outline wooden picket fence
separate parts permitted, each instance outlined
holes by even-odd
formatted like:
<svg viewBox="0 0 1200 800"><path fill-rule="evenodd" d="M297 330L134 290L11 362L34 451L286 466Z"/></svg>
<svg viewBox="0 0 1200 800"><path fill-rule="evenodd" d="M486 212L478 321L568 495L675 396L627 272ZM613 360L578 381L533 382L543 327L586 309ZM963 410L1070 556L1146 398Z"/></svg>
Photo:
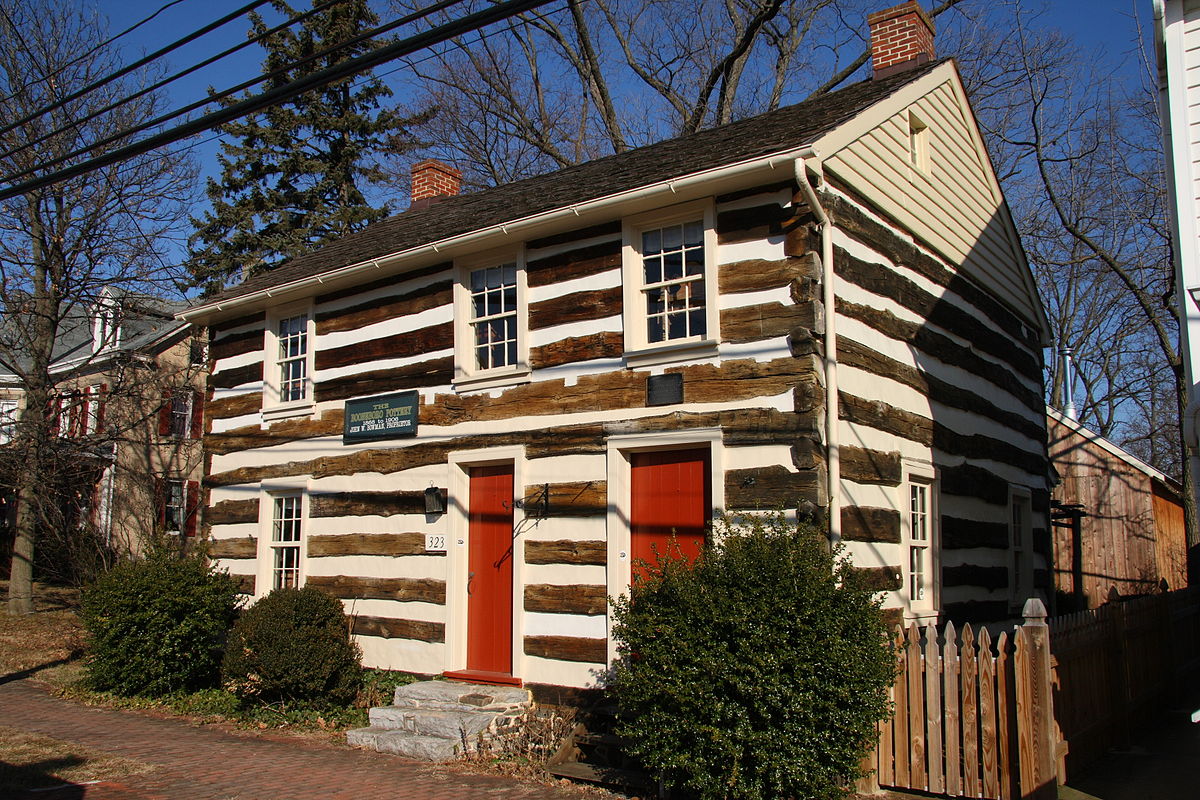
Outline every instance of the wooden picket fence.
<svg viewBox="0 0 1200 800"><path fill-rule="evenodd" d="M1052 799L1069 774L1127 740L1130 731L1149 720L1175 698L1175 692L1200 675L1200 590L1191 589L1116 603L1049 621L1041 600L1031 599L1024 608L1024 622L994 638L987 628L918 626L897 629L898 677L891 690L895 714L879 726L879 742L864 766L874 774L859 784L858 791L869 792L880 787L927 792L934 795L1002 800Z"/></svg>
<svg viewBox="0 0 1200 800"><path fill-rule="evenodd" d="M1027 605L1025 622L993 639L986 627L976 631L968 625L959 633L951 622L940 635L935 626L898 628L898 677L891 690L895 714L879 726L879 742L867 766L875 771L873 784L889 788L921 791L944 796L1006 800L1055 796L1053 724L1048 637L1044 606L1037 600ZM872 790L876 785L860 785L860 790Z"/></svg>

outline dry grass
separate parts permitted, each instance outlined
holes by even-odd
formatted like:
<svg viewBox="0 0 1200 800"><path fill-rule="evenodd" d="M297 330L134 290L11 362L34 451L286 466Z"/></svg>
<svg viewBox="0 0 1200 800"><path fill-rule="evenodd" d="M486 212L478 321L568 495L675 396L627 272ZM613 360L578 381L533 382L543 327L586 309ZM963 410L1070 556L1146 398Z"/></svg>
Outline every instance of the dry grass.
<svg viewBox="0 0 1200 800"><path fill-rule="evenodd" d="M64 687L76 681L82 675L83 629L77 614L79 601L77 590L39 585L34 590L35 610L33 614L18 617L10 616L0 606L0 679L10 676L35 677L59 687ZM0 581L0 598L7 597L7 581Z"/></svg>
<svg viewBox="0 0 1200 800"><path fill-rule="evenodd" d="M80 745L0 726L0 792L43 788L68 783L79 784L91 781L112 780L149 771L152 767L142 763L91 750Z"/></svg>

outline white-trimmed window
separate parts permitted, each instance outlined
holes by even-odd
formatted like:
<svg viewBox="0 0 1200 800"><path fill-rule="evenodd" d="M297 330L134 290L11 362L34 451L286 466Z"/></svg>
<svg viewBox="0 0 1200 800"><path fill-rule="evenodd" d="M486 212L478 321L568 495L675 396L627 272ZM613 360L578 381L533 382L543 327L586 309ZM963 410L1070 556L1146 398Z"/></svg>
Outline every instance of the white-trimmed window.
<svg viewBox="0 0 1200 800"><path fill-rule="evenodd" d="M926 467L906 469L906 478L903 487L902 533L903 537L903 586L901 591L908 609L915 612L929 612L938 610L940 590L940 568L938 532L937 485L934 472Z"/></svg>
<svg viewBox="0 0 1200 800"><path fill-rule="evenodd" d="M456 325L455 337L456 385L474 388L503 385L528 376L528 331L525 271L522 253L510 251L461 260L456 265L457 279L455 283Z"/></svg>
<svg viewBox="0 0 1200 800"><path fill-rule="evenodd" d="M11 442L15 429L18 413L19 404L17 400L13 399L0 399L0 444L6 444Z"/></svg>
<svg viewBox="0 0 1200 800"><path fill-rule="evenodd" d="M1025 487L1010 486L1009 507L1009 573L1008 577L1010 606L1019 609L1033 592L1032 515L1031 492Z"/></svg>
<svg viewBox="0 0 1200 800"><path fill-rule="evenodd" d="M719 337L719 319L716 297L714 210L711 200L686 204L625 220L623 256L625 343L627 361L639 363L661 363L675 358L681 350L712 347Z"/></svg>
<svg viewBox="0 0 1200 800"><path fill-rule="evenodd" d="M909 160L912 166L923 172L928 172L929 166L928 142L929 136L928 126L911 110L908 115L908 125L907 146Z"/></svg>
<svg viewBox="0 0 1200 800"><path fill-rule="evenodd" d="M272 494L272 515L270 544L272 571L272 588L299 588L301 581L301 556L303 517L303 493Z"/></svg>
<svg viewBox="0 0 1200 800"><path fill-rule="evenodd" d="M286 416L302 414L311 410L313 402L314 325L310 307L300 306L280 310L268 318L264 380L264 410L271 416Z"/></svg>
<svg viewBox="0 0 1200 800"><path fill-rule="evenodd" d="M187 515L186 498L186 486L185 481L177 479L166 479L164 483L163 512L163 528L166 533L177 535L183 532Z"/></svg>
<svg viewBox="0 0 1200 800"><path fill-rule="evenodd" d="M194 392L184 389L173 391L170 398L170 412L169 435L174 437L187 438L191 434Z"/></svg>

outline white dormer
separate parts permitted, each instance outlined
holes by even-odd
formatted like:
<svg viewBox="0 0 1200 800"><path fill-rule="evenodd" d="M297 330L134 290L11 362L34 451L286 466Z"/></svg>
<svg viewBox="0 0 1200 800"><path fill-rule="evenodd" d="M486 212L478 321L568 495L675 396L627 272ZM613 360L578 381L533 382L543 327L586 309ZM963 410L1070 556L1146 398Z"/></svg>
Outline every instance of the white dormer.
<svg viewBox="0 0 1200 800"><path fill-rule="evenodd" d="M92 311L92 325L93 353L117 348L120 344L121 335L120 320L120 308L117 300L108 289L103 289Z"/></svg>

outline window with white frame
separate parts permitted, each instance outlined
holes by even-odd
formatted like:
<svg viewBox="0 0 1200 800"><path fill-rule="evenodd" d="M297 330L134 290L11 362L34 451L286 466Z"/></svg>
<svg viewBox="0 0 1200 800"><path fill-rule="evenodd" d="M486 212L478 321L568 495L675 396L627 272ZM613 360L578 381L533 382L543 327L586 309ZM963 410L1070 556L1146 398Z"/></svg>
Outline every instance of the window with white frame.
<svg viewBox="0 0 1200 800"><path fill-rule="evenodd" d="M0 399L0 444L6 444L11 442L15 429L18 411L18 401L14 399Z"/></svg>
<svg viewBox="0 0 1200 800"><path fill-rule="evenodd" d="M931 470L920 469L908 472L903 487L904 510L902 526L904 539L904 568L902 593L908 608L917 611L928 611L937 609L940 578L940 561L938 557L938 519L935 475Z"/></svg>
<svg viewBox="0 0 1200 800"><path fill-rule="evenodd" d="M91 385L87 390L85 404L84 435L99 433L101 426L101 405L104 400L103 393L105 388L101 385Z"/></svg>
<svg viewBox="0 0 1200 800"><path fill-rule="evenodd" d="M476 269L470 272L470 301L471 313L469 325L472 333L474 371L484 371L516 366L518 355L517 271L515 262Z"/></svg>
<svg viewBox="0 0 1200 800"><path fill-rule="evenodd" d="M624 263L626 351L636 358L637 351L714 344L719 334L716 304L715 258L716 242L711 201L687 204L626 220L624 236Z"/></svg>
<svg viewBox="0 0 1200 800"><path fill-rule="evenodd" d="M916 114L910 111L908 117L908 134L907 139L909 160L912 165L923 172L928 172L928 140L929 136L928 127Z"/></svg>
<svg viewBox="0 0 1200 800"><path fill-rule="evenodd" d="M189 389L177 389L171 395L169 432L172 437L187 438L191 433L194 392Z"/></svg>
<svg viewBox="0 0 1200 800"><path fill-rule="evenodd" d="M528 373L528 330L525 270L522 251L509 251L460 260L456 265L455 298L456 311L455 346L455 384L473 387L501 385L524 379Z"/></svg>
<svg viewBox="0 0 1200 800"><path fill-rule="evenodd" d="M281 319L277 322L277 352L276 361L279 379L278 386L278 398L280 403L286 403L308 399L308 314L299 314Z"/></svg>
<svg viewBox="0 0 1200 800"><path fill-rule="evenodd" d="M269 315L266 333L266 365L264 371L264 413L268 419L291 416L310 412L313 402L312 384L314 345L314 325L310 308L292 306Z"/></svg>
<svg viewBox="0 0 1200 800"><path fill-rule="evenodd" d="M270 545L272 552L272 588L297 588L300 584L300 564L303 515L303 495L299 493L273 495L272 529Z"/></svg>
<svg viewBox="0 0 1200 800"><path fill-rule="evenodd" d="M164 481L163 514L163 526L165 533L180 535L184 529L187 511L186 506L186 483L182 480L168 479Z"/></svg>
<svg viewBox="0 0 1200 800"><path fill-rule="evenodd" d="M1009 534L1009 577L1010 605L1015 608L1021 607L1033 591L1032 528L1032 504L1030 491L1022 487L1010 487Z"/></svg>

